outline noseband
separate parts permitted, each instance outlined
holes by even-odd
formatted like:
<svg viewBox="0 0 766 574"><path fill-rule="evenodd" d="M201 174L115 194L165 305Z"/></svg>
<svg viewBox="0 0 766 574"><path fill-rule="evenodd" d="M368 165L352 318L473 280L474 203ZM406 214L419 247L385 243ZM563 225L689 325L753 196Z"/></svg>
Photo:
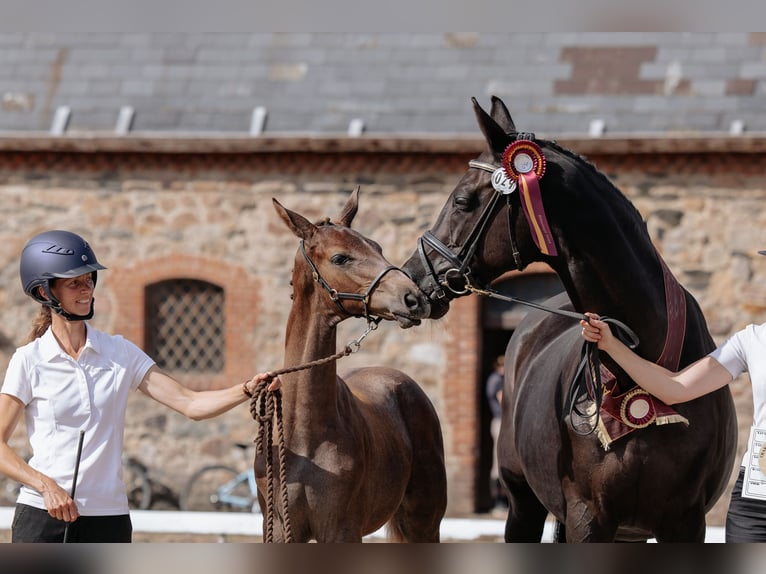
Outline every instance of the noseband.
<svg viewBox="0 0 766 574"><path fill-rule="evenodd" d="M397 267L391 264L385 268L376 276L368 287L364 294L339 292L328 284L321 276L316 266L307 254L303 239L300 243L301 252L312 271L313 280L321 285L329 294L331 299L342 313L353 316L364 316L369 322L374 320L369 312L368 306L371 295L386 274L391 271L395 270L402 271ZM364 307L364 314L361 315L350 312L342 304L342 300L360 301Z"/></svg>

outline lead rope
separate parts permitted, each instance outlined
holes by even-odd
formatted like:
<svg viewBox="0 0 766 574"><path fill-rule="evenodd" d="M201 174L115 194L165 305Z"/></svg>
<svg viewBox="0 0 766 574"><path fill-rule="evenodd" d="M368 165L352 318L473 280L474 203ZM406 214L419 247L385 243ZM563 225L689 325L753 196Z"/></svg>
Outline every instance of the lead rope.
<svg viewBox="0 0 766 574"><path fill-rule="evenodd" d="M329 363L359 351L362 342L372 331L376 330L381 319L368 317L366 330L357 338L346 345L343 350L327 357L292 367L288 367L269 372L268 378L258 383L253 393L250 404L251 417L258 422L259 428L255 439L256 455L264 453L266 461L266 476L267 486L264 543L274 543L274 527L275 505L273 447L273 432L275 422L277 432L280 493L279 503L283 522L284 542L289 543L293 542L291 527L288 510L288 500L286 466L286 452L282 411L282 393L280 389L271 392L266 389L273 379L280 375L296 372Z"/></svg>
<svg viewBox="0 0 766 574"><path fill-rule="evenodd" d="M584 436L596 431L603 394L601 379L599 351L596 344L585 341L582 349L581 360L576 370L570 390L569 396L570 422L572 428L576 433ZM522 304L540 310L579 320L590 321L589 317L584 314L546 306L501 294L490 290L474 287L467 276L465 276L466 283L465 290L477 294L509 302ZM631 349L637 348L639 342L638 335L623 322L603 316L598 318L613 326L615 335ZM582 431L575 427L574 420L575 415L585 420L591 419L596 421L587 430ZM582 410L577 406L586 396L593 401L595 408L594 412L590 414ZM585 374L586 365L590 370Z"/></svg>

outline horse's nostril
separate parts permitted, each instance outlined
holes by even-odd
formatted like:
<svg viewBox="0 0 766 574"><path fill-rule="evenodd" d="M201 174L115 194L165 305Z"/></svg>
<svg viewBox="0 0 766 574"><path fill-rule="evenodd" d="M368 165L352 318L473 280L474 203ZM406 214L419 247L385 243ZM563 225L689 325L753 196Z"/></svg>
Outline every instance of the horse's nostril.
<svg viewBox="0 0 766 574"><path fill-rule="evenodd" d="M415 309L419 307L420 303L419 298L415 294L411 293L405 293L404 300L406 305L408 309Z"/></svg>

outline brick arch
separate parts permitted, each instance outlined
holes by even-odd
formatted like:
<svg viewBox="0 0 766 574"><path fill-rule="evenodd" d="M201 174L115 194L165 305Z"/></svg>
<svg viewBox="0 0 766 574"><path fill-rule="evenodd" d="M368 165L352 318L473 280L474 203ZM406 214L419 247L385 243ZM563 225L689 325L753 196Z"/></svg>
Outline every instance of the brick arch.
<svg viewBox="0 0 766 574"><path fill-rule="evenodd" d="M225 295L224 309L225 317L225 364L223 373L210 376L184 376L182 382L191 388L199 389L220 388L248 378L255 374L256 359L254 349L253 329L258 315L259 303L259 282L248 274L241 267L202 257L175 253L114 270L110 269L109 287L113 295L113 332L121 334L141 347L146 349L145 300L146 286L166 280L179 279L192 279L205 281L223 288Z"/></svg>

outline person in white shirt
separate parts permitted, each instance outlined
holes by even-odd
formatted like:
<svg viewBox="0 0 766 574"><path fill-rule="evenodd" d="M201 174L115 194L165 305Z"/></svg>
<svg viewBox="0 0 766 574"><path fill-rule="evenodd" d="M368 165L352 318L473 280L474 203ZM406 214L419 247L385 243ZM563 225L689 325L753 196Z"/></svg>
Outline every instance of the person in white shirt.
<svg viewBox="0 0 766 574"><path fill-rule="evenodd" d="M86 323L94 314L94 294L98 271L105 269L82 236L58 229L39 234L28 241L21 254L20 273L24 292L42 305L29 337L30 342L17 349L10 361L0 393L0 472L22 484L12 525L12 542L63 542L65 533L69 542L131 542L132 532L126 489L121 477L124 422L129 392L136 389L194 421L217 416L246 401L260 383L272 377L264 372L243 383L215 391L191 391L160 370L148 355L125 338L100 332ZM27 463L7 444L23 414L32 454ZM76 464L78 471L74 500L70 497ZM81 431L83 438L79 466L75 461ZM280 388L280 380L274 377L267 388L272 391Z"/></svg>
<svg viewBox="0 0 766 574"><path fill-rule="evenodd" d="M752 387L754 412L753 428L766 429L766 324L756 325L751 324L734 334L709 354L675 373L639 356L613 335L608 325L598 319L598 314L586 313L590 321L581 320L583 339L597 344L598 349L609 354L640 387L669 405L689 401L721 388L730 383L743 372L748 372ZM726 519L725 534L726 542L766 542L766 501L742 496L746 466L753 456L748 447L743 458L738 478L733 488Z"/></svg>

